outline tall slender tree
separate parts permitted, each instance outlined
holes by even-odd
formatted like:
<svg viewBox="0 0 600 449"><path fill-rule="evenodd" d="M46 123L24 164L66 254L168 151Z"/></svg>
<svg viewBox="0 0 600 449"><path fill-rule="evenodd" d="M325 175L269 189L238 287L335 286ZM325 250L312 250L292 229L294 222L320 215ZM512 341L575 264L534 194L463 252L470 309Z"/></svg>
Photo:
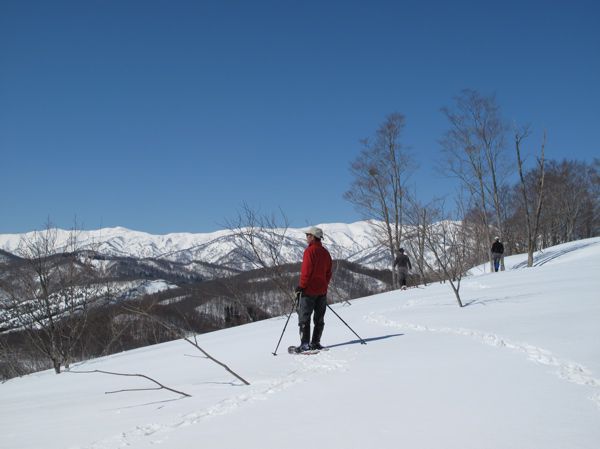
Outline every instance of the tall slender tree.
<svg viewBox="0 0 600 449"><path fill-rule="evenodd" d="M388 249L390 256L390 264L391 268L397 251L402 246L403 232L402 228L408 191L406 186L411 170L415 165L411 156L400 140L405 124L405 117L399 113L392 113L386 117L371 139L365 139L361 141L362 149L360 153L352 163L350 169L353 179L350 189L344 194L344 198L354 204L361 214L367 219L371 219L379 242ZM393 287L398 288L397 275L393 269Z"/></svg>
<svg viewBox="0 0 600 449"><path fill-rule="evenodd" d="M480 212L479 216L486 231L488 243L492 241L492 230L490 220L491 214L497 233L502 236L504 225L501 196L502 184L510 166L505 150L505 137L507 126L501 116L499 107L494 96L484 96L475 90L465 89L456 97L454 106L441 108L449 122L450 126L441 141L443 152L447 155L443 171L459 179L462 185L467 189Z"/></svg>
<svg viewBox="0 0 600 449"><path fill-rule="evenodd" d="M536 181L535 192L534 191L535 198L528 198L528 192L527 185L523 171L523 162L521 154L521 146L524 139L530 135L530 128L526 127L515 132L515 145L519 175L521 186L521 191L523 203L523 209L525 217L528 258L527 264L528 268L533 266L533 254L536 248L537 241L543 202L544 180L545 175L544 168L545 159L544 159L546 136L545 132L543 139L540 156L537 161L537 171L539 175ZM536 201L534 205L530 204L532 200Z"/></svg>

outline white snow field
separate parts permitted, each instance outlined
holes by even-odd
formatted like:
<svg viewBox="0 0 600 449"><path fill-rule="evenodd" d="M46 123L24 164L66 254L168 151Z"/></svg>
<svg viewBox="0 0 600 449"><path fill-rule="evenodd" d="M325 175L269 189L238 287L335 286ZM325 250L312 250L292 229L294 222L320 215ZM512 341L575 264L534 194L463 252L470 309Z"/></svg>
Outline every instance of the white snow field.
<svg viewBox="0 0 600 449"><path fill-rule="evenodd" d="M58 376L49 370L0 384L0 447L4 449L139 449L160 448L177 449L210 448L302 449L427 448L462 449L595 449L600 448L600 237L554 247L536 255L536 267L522 268L525 255L508 257L506 272L474 274L463 280L461 291L465 307L460 310L449 286L440 284L382 294L331 306L368 344L362 345L342 322L328 309L323 340L331 349L315 355L288 355L287 346L298 343L296 315L292 316L276 357L272 355L284 325L286 316L198 336L199 344L251 383L247 387L184 341L176 341L80 363ZM188 399L166 390L106 392L155 387L147 379L77 371L100 370L148 375L164 385L191 395Z"/></svg>

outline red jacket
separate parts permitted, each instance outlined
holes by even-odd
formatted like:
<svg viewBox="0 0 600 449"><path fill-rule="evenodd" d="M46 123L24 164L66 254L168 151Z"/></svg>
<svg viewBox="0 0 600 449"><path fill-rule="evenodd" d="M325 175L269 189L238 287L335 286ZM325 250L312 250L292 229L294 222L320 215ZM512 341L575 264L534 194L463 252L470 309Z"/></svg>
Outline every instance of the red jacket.
<svg viewBox="0 0 600 449"><path fill-rule="evenodd" d="M299 284L299 286L303 289L306 296L321 296L327 294L328 285L332 276L332 260L328 251L322 246L321 242L317 240L313 240L305 250L304 252Z"/></svg>

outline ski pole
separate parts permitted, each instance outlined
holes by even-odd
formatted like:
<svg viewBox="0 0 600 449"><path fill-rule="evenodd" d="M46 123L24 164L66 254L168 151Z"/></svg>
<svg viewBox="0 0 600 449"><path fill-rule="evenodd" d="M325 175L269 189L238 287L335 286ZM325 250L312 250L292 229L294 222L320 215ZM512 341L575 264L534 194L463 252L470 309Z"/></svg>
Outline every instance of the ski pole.
<svg viewBox="0 0 600 449"><path fill-rule="evenodd" d="M293 312L297 307L297 302L298 304L300 294L298 294L295 301L294 302L292 309L289 314L280 337L274 352L272 353L275 357L277 355L277 351L282 339L289 321L291 316Z"/></svg>
<svg viewBox="0 0 600 449"><path fill-rule="evenodd" d="M367 344L365 340L360 337L342 318L333 310L329 304L327 304L327 306L343 323L358 337L361 342L361 344Z"/></svg>

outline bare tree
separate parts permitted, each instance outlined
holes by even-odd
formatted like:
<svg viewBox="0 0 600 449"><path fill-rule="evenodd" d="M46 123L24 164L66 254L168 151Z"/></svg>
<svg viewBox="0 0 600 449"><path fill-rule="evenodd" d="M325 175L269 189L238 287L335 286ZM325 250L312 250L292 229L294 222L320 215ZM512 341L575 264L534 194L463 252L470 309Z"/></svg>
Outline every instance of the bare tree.
<svg viewBox="0 0 600 449"><path fill-rule="evenodd" d="M504 154L504 139L507 127L500 115L500 111L494 96L486 97L473 90L465 89L455 99L455 105L453 109L447 107L441 108L450 123L450 128L445 134L441 142L443 149L447 156L447 161L442 170L459 179L463 186L476 201L488 243L492 241L492 234L490 226L488 211L492 210L497 231L502 236L504 226L500 191L503 180L507 172ZM490 254L490 267L492 262Z"/></svg>
<svg viewBox="0 0 600 449"><path fill-rule="evenodd" d="M598 172L593 165L576 161L564 160L560 162L554 161L548 161L545 166L545 206L542 212L541 225L544 247L578 239L592 237L598 229L598 213L600 206L597 191L594 187L594 176L598 177Z"/></svg>
<svg viewBox="0 0 600 449"><path fill-rule="evenodd" d="M536 243L538 239L538 235L543 202L544 182L544 159L546 136L545 132L542 142L540 156L537 160L537 164L539 176L536 182L535 195L535 205L530 205L531 198L528 198L528 191L527 186L523 172L523 163L521 155L521 145L524 139L530 135L529 126L515 132L515 145L517 157L517 161L523 202L523 207L525 218L528 259L527 266L532 268L533 264L533 254L536 248Z"/></svg>
<svg viewBox="0 0 600 449"><path fill-rule="evenodd" d="M397 250L402 246L403 236L403 224L408 190L406 186L410 171L414 166L412 158L400 142L400 138L405 124L405 117L397 112L389 115L377 130L373 139L365 139L361 141L363 148L358 157L352 162L350 170L354 178L350 190L344 194L344 198L353 203L366 219L371 219L380 243L386 246L390 255L390 264L393 274L393 287L398 288L397 274L392 266Z"/></svg>
<svg viewBox="0 0 600 449"><path fill-rule="evenodd" d="M590 224L590 235L600 235L600 158L595 158L590 168L590 178L591 188L590 188L592 200L592 208Z"/></svg>
<svg viewBox="0 0 600 449"><path fill-rule="evenodd" d="M236 247L235 254L245 261L249 268L260 268L265 270L266 276L273 285L291 304L296 300L293 291L293 277L286 264L290 257L296 256L301 261L303 249L296 240L290 237L288 219L281 210L279 216L271 215L262 215L255 211L248 204L244 204L235 221L228 221L227 226L235 238L234 243ZM285 253L291 250L293 254Z"/></svg>
<svg viewBox="0 0 600 449"><path fill-rule="evenodd" d="M3 289L7 292L6 305L8 320L12 327L24 331L30 347L43 357L50 361L56 373L60 373L63 364L67 369L76 356L76 351L80 344L87 322L89 306L101 295L102 286L97 281L95 269L87 253L79 251L78 231L75 226L68 234L66 242L60 241L59 232L49 221L44 230L22 236L17 253L23 261L3 279Z"/></svg>
<svg viewBox="0 0 600 449"><path fill-rule="evenodd" d="M411 206L408 210L408 230L405 234L406 245L414 258L413 265L417 270L421 279L421 282L426 284L427 280L427 266L425 262L426 252L426 235L430 222L429 213L429 209L423 206L413 197L410 201Z"/></svg>
<svg viewBox="0 0 600 449"><path fill-rule="evenodd" d="M422 215L426 218L424 238L426 251L433 257L425 257L424 262L428 269L439 274L440 278L448 281L460 308L464 306L460 296L461 281L468 269L472 267L474 262L472 245L468 229L464 221L449 220L442 202L423 207ZM462 210L459 206L458 210Z"/></svg>

